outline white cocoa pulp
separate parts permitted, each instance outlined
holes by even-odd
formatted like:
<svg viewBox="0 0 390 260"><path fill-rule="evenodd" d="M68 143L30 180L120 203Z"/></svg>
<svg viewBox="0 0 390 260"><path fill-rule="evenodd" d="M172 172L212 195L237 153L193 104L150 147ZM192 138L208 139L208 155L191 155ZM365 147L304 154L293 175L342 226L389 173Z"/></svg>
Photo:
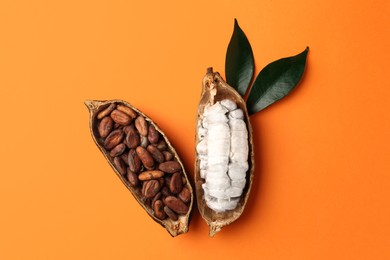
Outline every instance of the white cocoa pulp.
<svg viewBox="0 0 390 260"><path fill-rule="evenodd" d="M207 105L205 108L197 129L199 141L196 148L200 164L200 176L205 181L202 186L204 193L204 198L208 207L217 212L222 212L235 209L239 201L246 183L246 173L248 170L248 154L249 150L248 139L248 131L244 119L244 113L233 100L226 99L216 102L212 105Z"/></svg>

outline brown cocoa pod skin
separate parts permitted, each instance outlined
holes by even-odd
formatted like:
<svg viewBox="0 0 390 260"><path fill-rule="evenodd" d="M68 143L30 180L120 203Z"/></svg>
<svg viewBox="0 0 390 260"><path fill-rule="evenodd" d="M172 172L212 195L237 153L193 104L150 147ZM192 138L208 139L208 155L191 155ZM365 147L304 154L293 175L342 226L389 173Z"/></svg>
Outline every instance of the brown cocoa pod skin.
<svg viewBox="0 0 390 260"><path fill-rule="evenodd" d="M134 187L138 186L139 180L138 181L138 176L133 172L128 169L127 172L127 180L129 181L130 185Z"/></svg>
<svg viewBox="0 0 390 260"><path fill-rule="evenodd" d="M150 199L154 197L159 191L160 189L160 185L158 180L151 180L143 182L143 186L142 193L145 198Z"/></svg>
<svg viewBox="0 0 390 260"><path fill-rule="evenodd" d="M167 162L160 163L158 167L158 169L165 172L166 173L172 174L181 170L181 168L180 164L176 161L165 161Z"/></svg>
<svg viewBox="0 0 390 260"><path fill-rule="evenodd" d="M138 146L136 149L136 152L142 163L146 169L150 170L154 169L154 162L153 158L149 152L144 148L142 146Z"/></svg>
<svg viewBox="0 0 390 260"><path fill-rule="evenodd" d="M152 156L155 161L159 163L165 162L163 161L165 160L164 156L160 150L156 147L152 145L148 145L146 149L147 149Z"/></svg>
<svg viewBox="0 0 390 260"><path fill-rule="evenodd" d="M116 168L121 175L125 175L127 173L126 166L123 160L119 157L114 157L114 160L113 161Z"/></svg>
<svg viewBox="0 0 390 260"><path fill-rule="evenodd" d="M154 202L153 207L155 217L156 217L162 220L166 218L167 216L164 210L164 205L162 201L160 200L158 200Z"/></svg>
<svg viewBox="0 0 390 260"><path fill-rule="evenodd" d="M162 151L163 155L164 155L164 159L165 161L169 161L173 159L173 157L172 153L171 153L167 151Z"/></svg>
<svg viewBox="0 0 390 260"><path fill-rule="evenodd" d="M147 137L148 133L148 124L143 116L142 117L141 115L136 118L134 123L136 128L141 136L143 136Z"/></svg>
<svg viewBox="0 0 390 260"><path fill-rule="evenodd" d="M180 198L183 202L187 203L189 202L191 198L191 194L187 187L184 187L180 193L178 194L179 200Z"/></svg>
<svg viewBox="0 0 390 260"><path fill-rule="evenodd" d="M157 170L147 170L149 171L145 171L139 174L138 177L139 180L142 181L152 180L161 178L164 174L164 172Z"/></svg>
<svg viewBox="0 0 390 260"><path fill-rule="evenodd" d="M110 116L105 116L100 122L98 128L98 130L100 137L105 138L106 138L113 129L114 122L113 121Z"/></svg>
<svg viewBox="0 0 390 260"><path fill-rule="evenodd" d="M178 217L175 212L171 210L168 206L165 206L164 209L164 211L171 220L176 221L178 220Z"/></svg>
<svg viewBox="0 0 390 260"><path fill-rule="evenodd" d="M113 148L110 152L110 156L112 157L116 157L121 155L125 150L126 149L126 145L122 143L119 144Z"/></svg>
<svg viewBox="0 0 390 260"><path fill-rule="evenodd" d="M181 192L183 187L183 184L181 174L178 172L177 172L173 174L171 180L169 184L169 188L170 190L173 194L177 194Z"/></svg>
<svg viewBox="0 0 390 260"><path fill-rule="evenodd" d="M128 154L128 162L129 168L132 172L137 173L141 170L141 161L136 152L135 149L131 149Z"/></svg>
<svg viewBox="0 0 390 260"><path fill-rule="evenodd" d="M155 144L158 142L159 138L159 134L158 132L153 125L149 125L148 132L148 139L150 143Z"/></svg>
<svg viewBox="0 0 390 260"><path fill-rule="evenodd" d="M122 105L117 105L116 109L128 115L130 118L132 120L137 117L137 116L136 112L132 109L126 106Z"/></svg>
<svg viewBox="0 0 390 260"><path fill-rule="evenodd" d="M130 116L123 112L117 109L114 109L111 113L110 115L114 122L120 125L126 126L126 125L130 124L131 120Z"/></svg>
<svg viewBox="0 0 390 260"><path fill-rule="evenodd" d="M97 115L97 119L101 119L106 116L110 114L116 107L116 105L117 104L114 103L110 104L107 108L103 110Z"/></svg>
<svg viewBox="0 0 390 260"><path fill-rule="evenodd" d="M125 142L128 148L130 148L130 149L138 147L140 144L140 137L135 128L134 127L132 128L127 130L127 134L125 140Z"/></svg>
<svg viewBox="0 0 390 260"><path fill-rule="evenodd" d="M184 202L177 198L173 196L169 196L165 198L164 202L166 206L167 206L175 212L179 214L186 214L188 211L188 207Z"/></svg>
<svg viewBox="0 0 390 260"><path fill-rule="evenodd" d="M164 140L160 140L157 144L154 144L154 145L158 150L163 151L167 149L167 146L165 141Z"/></svg>
<svg viewBox="0 0 390 260"><path fill-rule="evenodd" d="M120 129L115 129L117 130L112 131L107 137L104 142L104 147L108 150L110 150L116 146L123 140L124 136L124 132Z"/></svg>

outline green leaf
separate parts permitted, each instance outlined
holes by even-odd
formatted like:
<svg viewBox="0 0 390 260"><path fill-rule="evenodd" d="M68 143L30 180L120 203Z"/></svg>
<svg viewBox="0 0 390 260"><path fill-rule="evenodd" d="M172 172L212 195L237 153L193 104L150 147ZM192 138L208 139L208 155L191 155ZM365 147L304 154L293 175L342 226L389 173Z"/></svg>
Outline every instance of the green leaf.
<svg viewBox="0 0 390 260"><path fill-rule="evenodd" d="M287 95L299 82L303 74L305 67L307 55L309 48L307 47L303 52L295 56L279 59L267 65L258 75L253 85L247 100L247 108L250 115L255 113L265 108Z"/></svg>
<svg viewBox="0 0 390 260"><path fill-rule="evenodd" d="M234 29L230 42L227 49L225 65L226 79L227 83L234 88L243 96L244 96L252 79L254 71L254 61L252 49L248 40L244 33L239 26L237 21L235 18Z"/></svg>

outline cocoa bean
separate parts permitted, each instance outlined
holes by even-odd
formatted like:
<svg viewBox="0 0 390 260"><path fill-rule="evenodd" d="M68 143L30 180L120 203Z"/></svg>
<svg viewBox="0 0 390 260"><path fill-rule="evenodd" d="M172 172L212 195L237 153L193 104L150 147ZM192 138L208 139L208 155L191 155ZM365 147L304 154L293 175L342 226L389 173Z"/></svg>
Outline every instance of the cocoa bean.
<svg viewBox="0 0 390 260"><path fill-rule="evenodd" d="M110 152L110 156L112 157L116 157L121 155L125 150L126 149L126 145L122 143L119 144L113 148Z"/></svg>
<svg viewBox="0 0 390 260"><path fill-rule="evenodd" d="M155 205L154 204L157 200L161 200L162 196L162 193L160 192L158 192L153 198L151 202L151 205Z"/></svg>
<svg viewBox="0 0 390 260"><path fill-rule="evenodd" d="M161 190L162 195L166 197L172 195L171 192L170 192L168 187L167 186L163 186Z"/></svg>
<svg viewBox="0 0 390 260"><path fill-rule="evenodd" d="M111 118L112 117L105 116L100 122L98 128L98 130L100 137L105 138L108 136L111 131L112 131L114 122L113 121Z"/></svg>
<svg viewBox="0 0 390 260"><path fill-rule="evenodd" d="M139 183L137 175L133 172L128 169L127 174L127 178L131 186L136 187L138 184Z"/></svg>
<svg viewBox="0 0 390 260"><path fill-rule="evenodd" d="M166 206L167 206L175 212L179 214L186 214L188 210L188 207L184 202L177 198L173 196L169 196L165 198L164 202Z"/></svg>
<svg viewBox="0 0 390 260"><path fill-rule="evenodd" d="M149 145L148 144L147 149L152 156L154 160L158 162L159 163L165 162L164 161L164 156L160 150L156 147L152 145Z"/></svg>
<svg viewBox="0 0 390 260"><path fill-rule="evenodd" d="M135 128L134 127L132 128L127 130L127 133L125 141L126 145L131 149L131 148L135 148L140 145L140 137Z"/></svg>
<svg viewBox="0 0 390 260"><path fill-rule="evenodd" d="M164 155L164 159L165 161L169 161L172 160L173 156L173 154L167 151L162 151L163 155Z"/></svg>
<svg viewBox="0 0 390 260"><path fill-rule="evenodd" d="M142 135L140 135L140 146L144 147L145 148L149 145L149 141L147 137Z"/></svg>
<svg viewBox="0 0 390 260"><path fill-rule="evenodd" d="M127 135L130 130L134 129L135 131L135 126L132 124L128 125L127 125L123 127L123 130L126 135Z"/></svg>
<svg viewBox="0 0 390 260"><path fill-rule="evenodd" d="M131 119L132 120L137 117L137 116L136 112L129 107L122 105L117 105L117 110L121 111L122 112L123 112L128 115Z"/></svg>
<svg viewBox="0 0 390 260"><path fill-rule="evenodd" d="M126 170L126 166L123 160L119 157L114 157L114 158L113 162L116 168L121 175L125 175L127 171Z"/></svg>
<svg viewBox="0 0 390 260"><path fill-rule="evenodd" d="M153 125L149 125L148 132L148 139L150 143L155 144L158 142L159 138L159 134L158 132Z"/></svg>
<svg viewBox="0 0 390 260"><path fill-rule="evenodd" d="M128 162L129 168L132 172L137 173L140 171L141 167L141 161L136 152L135 149L131 149L129 152L128 157Z"/></svg>
<svg viewBox="0 0 390 260"><path fill-rule="evenodd" d="M183 185L181 175L179 172L177 172L172 175L172 177L169 186L170 191L175 194L180 193L183 187Z"/></svg>
<svg viewBox="0 0 390 260"><path fill-rule="evenodd" d="M121 155L120 156L127 166L128 164L128 153L124 153Z"/></svg>
<svg viewBox="0 0 390 260"><path fill-rule="evenodd" d="M107 108L103 110L97 115L97 119L101 119L106 116L108 115L115 109L116 105L113 103L111 104L110 104Z"/></svg>
<svg viewBox="0 0 390 260"><path fill-rule="evenodd" d="M157 200L153 205L154 215L158 218L162 220L166 218L167 216L164 210L164 206L162 201L161 200Z"/></svg>
<svg viewBox="0 0 390 260"><path fill-rule="evenodd" d="M153 158L149 152L144 148L140 146L139 145L136 149L136 152L142 163L146 169L150 170L154 169L154 162Z"/></svg>
<svg viewBox="0 0 390 260"><path fill-rule="evenodd" d="M148 199L152 198L158 193L160 189L160 185L158 181L156 180L148 180L150 181L145 181L143 184L142 193L144 197Z"/></svg>
<svg viewBox="0 0 390 260"><path fill-rule="evenodd" d="M169 207L165 206L164 209L164 211L168 216L171 220L176 221L178 220L178 217Z"/></svg>
<svg viewBox="0 0 390 260"><path fill-rule="evenodd" d="M163 151L167 149L167 145L165 141L166 140L161 140L156 144L154 145L158 150Z"/></svg>
<svg viewBox="0 0 390 260"><path fill-rule="evenodd" d="M104 147L108 150L110 150L116 146L123 140L124 136L124 134L122 130L121 129L117 129L113 131L112 131L107 137L104 142Z"/></svg>
<svg viewBox="0 0 390 260"><path fill-rule="evenodd" d="M148 125L144 117L140 115L135 119L135 126L138 131L139 132L141 136L145 136L145 138L148 134Z"/></svg>
<svg viewBox="0 0 390 260"><path fill-rule="evenodd" d="M171 180L171 176L167 175L164 176L165 185L168 187L169 187Z"/></svg>
<svg viewBox="0 0 390 260"><path fill-rule="evenodd" d="M110 115L114 122L120 125L124 125L123 126L130 124L131 120L130 116L123 112L119 110L116 109L112 111Z"/></svg>
<svg viewBox="0 0 390 260"><path fill-rule="evenodd" d="M178 196L183 202L187 203L189 202L191 198L191 194L187 187L184 187L180 193L179 192Z"/></svg>
<svg viewBox="0 0 390 260"><path fill-rule="evenodd" d="M138 175L138 179L141 181L151 180L153 179L157 179L163 176L164 174L164 172L157 170L148 170L143 172Z"/></svg>
<svg viewBox="0 0 390 260"><path fill-rule="evenodd" d="M167 162L160 163L158 167L158 169L167 173L171 173L170 174L177 172L181 170L181 168L180 164L176 161L165 161Z"/></svg>

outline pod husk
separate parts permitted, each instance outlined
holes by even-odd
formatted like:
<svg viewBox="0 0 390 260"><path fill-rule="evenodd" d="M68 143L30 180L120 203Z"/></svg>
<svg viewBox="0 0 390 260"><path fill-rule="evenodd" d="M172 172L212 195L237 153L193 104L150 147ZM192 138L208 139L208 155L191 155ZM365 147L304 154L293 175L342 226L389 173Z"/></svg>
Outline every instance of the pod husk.
<svg viewBox="0 0 390 260"><path fill-rule="evenodd" d="M146 115L126 101L120 100L109 100L105 101L93 100L86 100L84 104L88 107L90 114L90 120L89 125L92 137L95 143L104 156L105 158L116 174L131 193L139 204L141 205L151 218L166 229L172 237L188 232L194 198L193 195L193 190L184 168L184 166L177 153L162 130ZM186 215L178 215L179 219L175 222L168 218L164 220L160 220L153 215L153 209L143 203L144 199L139 188L132 187L126 179L126 177L121 175L115 167L113 163L113 159L109 156L109 151L106 151L103 146L104 140L99 136L98 129L98 122L97 115L112 103L124 105L134 110L138 115L142 115L145 119L148 122L155 127L155 129L159 132L166 142L167 146L167 150L171 152L176 160L178 161L182 168L183 175L186 180L186 187L190 190L191 196L191 200L188 206L189 209Z"/></svg>
<svg viewBox="0 0 390 260"><path fill-rule="evenodd" d="M209 234L211 238L224 227L238 219L243 212L249 196L254 174L254 153L252 135L252 130L245 102L239 93L225 82L218 72L213 73L212 68L209 68L203 79L202 90L197 113L197 126L206 105L211 104L211 105L218 101L228 98L236 102L238 107L244 111L245 117L245 122L247 127L248 133L249 150L248 157L249 168L246 174L246 185L244 189L239 202L236 208L222 213L218 213L209 208L206 203L204 197L204 192L202 186L204 181L200 176L200 162L195 149L195 176L194 176L197 201L198 208L201 215L209 226ZM196 127L195 144L197 145L199 141L198 134L198 127Z"/></svg>

